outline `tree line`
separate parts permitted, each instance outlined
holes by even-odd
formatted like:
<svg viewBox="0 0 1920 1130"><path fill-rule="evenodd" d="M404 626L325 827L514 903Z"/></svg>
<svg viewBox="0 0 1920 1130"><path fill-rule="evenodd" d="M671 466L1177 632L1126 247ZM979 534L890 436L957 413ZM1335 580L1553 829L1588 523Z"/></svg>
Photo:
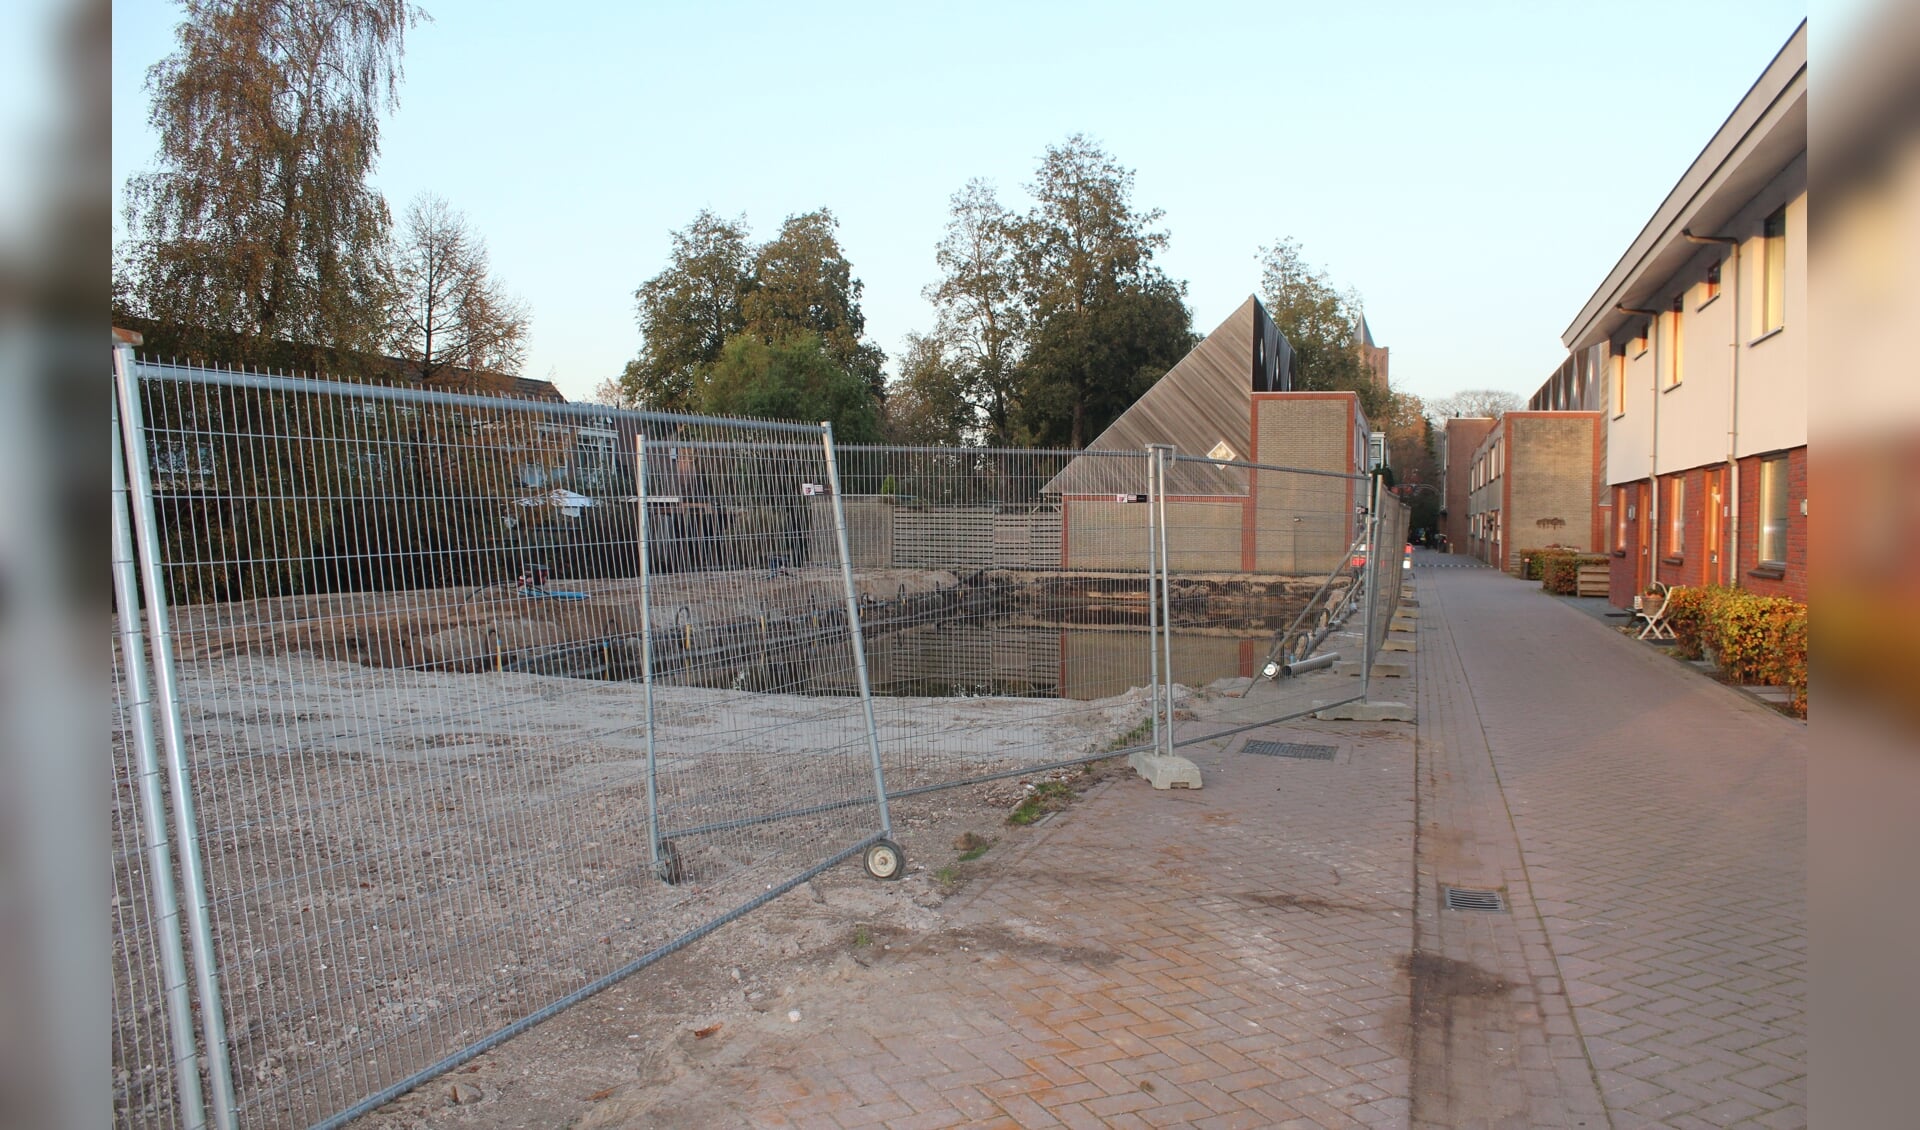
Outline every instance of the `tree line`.
<svg viewBox="0 0 1920 1130"><path fill-rule="evenodd" d="M397 104L406 34L427 16L402 0L193 0L177 31L177 50L148 70L149 121L159 136L158 168L131 177L125 204L127 237L115 252L114 318L143 328L150 348L204 361L297 367L348 378L403 377L430 384L479 385L518 373L523 363L531 312L492 275L485 241L462 213L436 194L421 194L395 226L386 200L367 182L379 152L380 119Z"/></svg>
<svg viewBox="0 0 1920 1130"><path fill-rule="evenodd" d="M861 283L838 238L839 220L827 206L788 216L769 240L756 243L747 219L701 211L672 236L668 263L633 292L641 350L598 394L600 399L661 410L834 422L843 439L935 445L1084 447L1196 343L1185 283L1167 275L1158 260L1169 244L1161 210L1136 202L1133 172L1091 138L1078 133L1045 149L1021 202L1007 204L989 181L973 178L953 193L935 257L939 277L924 289L933 324L908 336L889 376L887 355L867 337ZM204 360L299 367L351 378L401 375L423 383L465 386L520 373L532 314L491 272L485 240L450 202L428 193L413 202L397 225L368 179L378 155L381 119L397 105L407 33L428 17L403 0L197 0L188 4L175 51L149 70L150 120L161 140L156 169L132 177L126 193L127 238L115 254L114 315L147 330L149 347ZM1375 390L1356 339L1359 295L1338 289L1291 238L1259 250L1262 299L1293 347L1295 388L1355 390L1376 422L1424 420L1419 403Z"/></svg>

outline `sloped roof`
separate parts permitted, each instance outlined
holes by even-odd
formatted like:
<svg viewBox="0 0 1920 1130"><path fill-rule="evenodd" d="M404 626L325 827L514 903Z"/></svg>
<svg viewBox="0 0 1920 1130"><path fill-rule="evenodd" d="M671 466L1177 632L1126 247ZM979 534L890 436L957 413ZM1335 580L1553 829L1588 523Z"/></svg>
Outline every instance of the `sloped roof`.
<svg viewBox="0 0 1920 1130"><path fill-rule="evenodd" d="M1231 448L1233 459L1246 459L1249 439L1256 325L1265 314L1257 299L1251 296L1088 445L1088 450L1138 452L1153 443L1173 443L1181 455L1205 456L1223 441ZM1207 465L1181 462L1170 470L1168 487L1171 494L1234 495L1246 493L1245 474ZM1112 461L1075 458L1042 489L1047 493L1101 494L1114 492Z"/></svg>

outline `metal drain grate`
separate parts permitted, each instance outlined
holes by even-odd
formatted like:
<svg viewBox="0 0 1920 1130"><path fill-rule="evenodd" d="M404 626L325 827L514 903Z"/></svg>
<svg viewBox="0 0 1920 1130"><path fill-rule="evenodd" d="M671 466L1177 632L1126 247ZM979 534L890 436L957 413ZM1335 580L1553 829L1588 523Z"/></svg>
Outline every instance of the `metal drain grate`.
<svg viewBox="0 0 1920 1130"><path fill-rule="evenodd" d="M1508 909L1499 890L1443 886L1445 908L1449 910L1494 913L1504 912Z"/></svg>
<svg viewBox="0 0 1920 1130"><path fill-rule="evenodd" d="M1338 746L1261 740L1248 740L1243 747L1244 752L1257 755L1312 760L1332 761L1337 753Z"/></svg>

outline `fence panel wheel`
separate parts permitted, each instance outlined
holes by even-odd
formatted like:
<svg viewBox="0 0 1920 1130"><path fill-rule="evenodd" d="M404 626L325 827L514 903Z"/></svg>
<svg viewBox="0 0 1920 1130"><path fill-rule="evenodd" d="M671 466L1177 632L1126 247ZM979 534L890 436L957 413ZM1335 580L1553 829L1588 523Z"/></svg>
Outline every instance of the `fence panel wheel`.
<svg viewBox="0 0 1920 1130"><path fill-rule="evenodd" d="M863 855L863 864L870 877L884 881L898 880L904 873L904 853L898 845L889 840L881 839L868 846Z"/></svg>
<svg viewBox="0 0 1920 1130"><path fill-rule="evenodd" d="M670 840L662 840L659 844L656 862L654 868L657 877L668 886L676 886L684 880L685 876L684 868L674 843Z"/></svg>

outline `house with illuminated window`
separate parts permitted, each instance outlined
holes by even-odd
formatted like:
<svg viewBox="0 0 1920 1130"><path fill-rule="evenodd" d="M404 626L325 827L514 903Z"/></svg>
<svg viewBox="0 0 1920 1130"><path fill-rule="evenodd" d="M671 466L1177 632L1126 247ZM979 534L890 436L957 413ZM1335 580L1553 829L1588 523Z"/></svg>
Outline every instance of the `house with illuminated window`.
<svg viewBox="0 0 1920 1130"><path fill-rule="evenodd" d="M1655 581L1676 585L1726 585L1805 600L1807 589L1808 304L1807 299L1807 31L1804 21L1713 135L1563 334L1570 361L1536 396L1533 408L1598 409L1603 421L1598 505L1611 567L1610 599L1623 606Z"/></svg>

